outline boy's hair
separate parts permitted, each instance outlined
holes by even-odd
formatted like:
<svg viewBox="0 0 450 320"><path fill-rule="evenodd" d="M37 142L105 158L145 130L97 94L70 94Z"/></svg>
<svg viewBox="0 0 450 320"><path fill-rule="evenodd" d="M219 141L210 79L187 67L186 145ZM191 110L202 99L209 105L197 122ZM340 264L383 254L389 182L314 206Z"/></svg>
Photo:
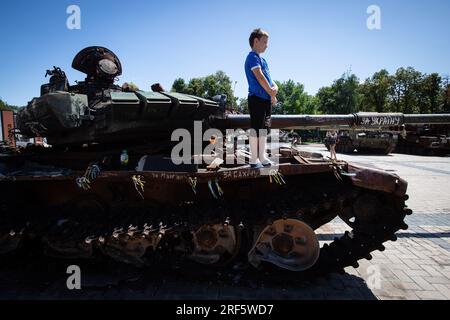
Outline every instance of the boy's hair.
<svg viewBox="0 0 450 320"><path fill-rule="evenodd" d="M258 28L253 30L249 38L249 43L251 48L253 48L254 40L255 39L257 38L259 40L264 36L269 37L269 34L265 31L260 28Z"/></svg>

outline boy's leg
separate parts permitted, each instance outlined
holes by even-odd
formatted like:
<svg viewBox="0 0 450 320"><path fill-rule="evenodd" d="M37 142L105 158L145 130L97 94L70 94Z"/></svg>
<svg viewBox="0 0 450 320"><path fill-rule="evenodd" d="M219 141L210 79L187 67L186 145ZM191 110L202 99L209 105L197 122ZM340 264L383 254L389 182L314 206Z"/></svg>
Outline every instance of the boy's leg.
<svg viewBox="0 0 450 320"><path fill-rule="evenodd" d="M266 134L261 132L258 139L259 145L259 151L258 155L261 162L262 163L264 164L270 161L267 157L266 150L267 135ZM263 131L262 129L261 131Z"/></svg>
<svg viewBox="0 0 450 320"><path fill-rule="evenodd" d="M265 104L264 109L265 109L264 120L264 129L266 130L262 130L260 135L259 136L259 158L262 164L266 164L270 163L270 161L267 156L266 151L267 133L268 135L271 125L271 102L269 101Z"/></svg>
<svg viewBox="0 0 450 320"><path fill-rule="evenodd" d="M258 134L259 128L262 128L262 121L263 117L262 110L261 106L257 97L253 96L249 96L248 99L249 113L250 111L251 128L249 138L250 151L251 155L250 160L250 164L258 164Z"/></svg>
<svg viewBox="0 0 450 320"><path fill-rule="evenodd" d="M250 130L249 140L250 150L250 164L256 164L258 160L258 137L255 130L251 129L253 130Z"/></svg>

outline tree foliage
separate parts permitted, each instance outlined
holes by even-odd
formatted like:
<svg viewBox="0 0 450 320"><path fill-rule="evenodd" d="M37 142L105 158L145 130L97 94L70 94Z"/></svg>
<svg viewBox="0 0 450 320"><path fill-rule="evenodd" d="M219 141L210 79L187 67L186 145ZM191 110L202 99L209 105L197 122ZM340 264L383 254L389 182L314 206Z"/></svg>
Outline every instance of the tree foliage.
<svg viewBox="0 0 450 320"><path fill-rule="evenodd" d="M273 114L314 114L318 113L316 99L312 96L308 94L304 91L304 85L299 83L295 83L292 79L285 82L276 81L279 91L277 97L279 104L273 108Z"/></svg>
<svg viewBox="0 0 450 320"><path fill-rule="evenodd" d="M448 77L444 79L437 73L425 74L410 67L400 67L393 75L383 68L361 83L356 75L347 73L343 75L329 86L321 87L315 96L309 95L304 89L304 85L291 80L282 82L276 81L279 88L278 99L279 105L273 107L272 114L348 114L362 111L373 112L428 113L450 112L450 86ZM218 94L227 94L227 108L248 114L248 103L247 98L240 99L239 104L233 94L231 80L223 71L219 71L214 74L201 78L192 78L187 84L183 78L176 79L172 86L172 91L190 94L208 98Z"/></svg>
<svg viewBox="0 0 450 320"><path fill-rule="evenodd" d="M359 89L361 96L361 106L360 111L384 112L387 108L391 84L391 78L387 70L383 69L381 71L377 72L370 78L366 79L364 83L361 84Z"/></svg>
<svg viewBox="0 0 450 320"><path fill-rule="evenodd" d="M387 70L383 69L374 73L372 77L366 79L363 83L359 83L358 78L354 75L344 75L338 79L330 86L320 88L316 96L319 110L324 113L333 114L344 114L362 111L377 112L425 113L450 112L450 93L448 81L444 82L439 74L435 73L428 74L424 74L411 67L403 68L403 67L396 70L394 74L390 75Z"/></svg>
<svg viewBox="0 0 450 320"><path fill-rule="evenodd" d="M0 110L6 110L13 111L17 112L19 109L19 107L12 105L10 105L1 99L0 100Z"/></svg>
<svg viewBox="0 0 450 320"><path fill-rule="evenodd" d="M178 92L182 93L187 92L187 86L184 79L180 78L177 78L173 83L171 91L174 92Z"/></svg>
<svg viewBox="0 0 450 320"><path fill-rule="evenodd" d="M227 109L237 109L237 98L235 98L232 88L232 83L230 79L225 72L221 71L217 71L216 73L200 78L193 78L189 80L188 84L186 84L185 80L181 78L176 79L173 84L171 90L174 92L184 93L202 97L207 98L211 98L217 95L222 94L227 94Z"/></svg>
<svg viewBox="0 0 450 320"><path fill-rule="evenodd" d="M318 103L318 107L321 112L328 114L345 114L357 112L359 109L361 98L359 91L359 79L353 74L344 74L329 87L322 87L318 92L316 96Z"/></svg>
<svg viewBox="0 0 450 320"><path fill-rule="evenodd" d="M248 104L248 99L246 98L241 98L239 101L238 111L241 113L247 114L249 113Z"/></svg>
<svg viewBox="0 0 450 320"><path fill-rule="evenodd" d="M449 79L447 78L441 89L439 100L443 102L440 104L441 110L441 111L446 112L450 112L450 88Z"/></svg>

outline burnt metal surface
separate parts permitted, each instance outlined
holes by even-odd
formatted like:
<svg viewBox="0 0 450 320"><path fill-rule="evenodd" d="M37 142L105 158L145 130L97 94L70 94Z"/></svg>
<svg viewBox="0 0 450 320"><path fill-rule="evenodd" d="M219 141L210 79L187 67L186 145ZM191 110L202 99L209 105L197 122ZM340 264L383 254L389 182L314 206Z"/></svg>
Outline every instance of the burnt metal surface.
<svg viewBox="0 0 450 320"><path fill-rule="evenodd" d="M358 259L370 257L370 251L381 248L383 242L394 238L395 231L406 226L403 222L405 215L411 213L404 207L406 182L393 174L339 162L330 162L307 153L290 150L291 157L285 151L277 172L266 172L241 166L210 172L200 168L198 172L104 171L95 176L86 188L77 187L77 178L82 172L54 175L6 175L0 182L0 190L7 196L3 201L1 218L7 223L3 225L0 246L3 253L19 248L32 239L41 238L47 255L62 258L89 258L100 255L138 266L150 266L156 262L189 269L190 263L224 268L227 263L250 263L264 269L270 264L306 275L337 270L349 265L357 265ZM319 254L313 231L338 216L354 229L334 242L321 248ZM16 198L20 194L28 194L28 203L17 203ZM270 247L270 250L258 255L252 248ZM277 232L267 236L273 228Z"/></svg>

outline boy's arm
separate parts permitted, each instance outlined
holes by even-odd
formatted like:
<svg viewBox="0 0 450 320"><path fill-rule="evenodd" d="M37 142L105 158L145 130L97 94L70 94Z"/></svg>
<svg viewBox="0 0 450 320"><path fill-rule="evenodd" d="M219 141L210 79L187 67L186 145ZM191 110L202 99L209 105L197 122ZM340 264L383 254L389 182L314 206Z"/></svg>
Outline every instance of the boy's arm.
<svg viewBox="0 0 450 320"><path fill-rule="evenodd" d="M273 87L275 90L277 94L279 90L279 88L275 81L273 81Z"/></svg>
<svg viewBox="0 0 450 320"><path fill-rule="evenodd" d="M275 88L270 87L270 85L263 73L262 74L261 68L256 68L252 69L252 71L254 74L259 83L270 96L272 98L276 96L277 90L273 89Z"/></svg>

